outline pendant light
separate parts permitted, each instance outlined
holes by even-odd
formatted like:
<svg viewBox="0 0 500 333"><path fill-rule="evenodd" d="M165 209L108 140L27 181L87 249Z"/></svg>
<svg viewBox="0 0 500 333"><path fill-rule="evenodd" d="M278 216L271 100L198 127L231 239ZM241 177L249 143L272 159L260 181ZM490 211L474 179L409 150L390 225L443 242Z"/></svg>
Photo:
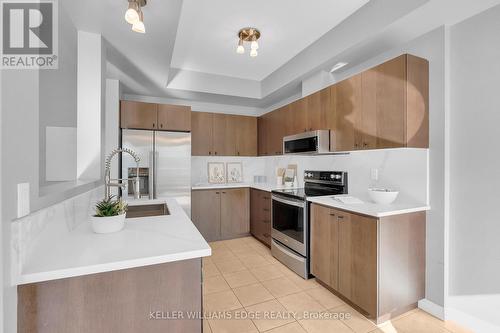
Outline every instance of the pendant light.
<svg viewBox="0 0 500 333"><path fill-rule="evenodd" d="M147 4L147 0L128 0L128 9L126 10L125 17L126 22L132 25L132 31L140 33L145 33L144 16L142 9Z"/></svg>
<svg viewBox="0 0 500 333"><path fill-rule="evenodd" d="M244 46L244 42L250 42L250 56L255 58L258 54L257 50L259 49L258 39L260 38L261 34L259 30L255 28L248 27L241 29L238 33L238 39L239 37L238 45L236 51L239 54L244 54L245 50Z"/></svg>

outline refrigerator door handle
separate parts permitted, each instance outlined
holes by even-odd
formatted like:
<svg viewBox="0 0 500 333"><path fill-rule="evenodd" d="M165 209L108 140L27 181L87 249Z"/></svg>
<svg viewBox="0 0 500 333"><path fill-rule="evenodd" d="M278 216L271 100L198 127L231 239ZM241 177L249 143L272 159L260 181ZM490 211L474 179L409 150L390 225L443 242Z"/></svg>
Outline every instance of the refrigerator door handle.
<svg viewBox="0 0 500 333"><path fill-rule="evenodd" d="M157 199L157 190L158 184L157 180L158 168L158 163L159 151L158 153L155 149L154 155L153 170L154 185L153 194L154 195L153 199Z"/></svg>

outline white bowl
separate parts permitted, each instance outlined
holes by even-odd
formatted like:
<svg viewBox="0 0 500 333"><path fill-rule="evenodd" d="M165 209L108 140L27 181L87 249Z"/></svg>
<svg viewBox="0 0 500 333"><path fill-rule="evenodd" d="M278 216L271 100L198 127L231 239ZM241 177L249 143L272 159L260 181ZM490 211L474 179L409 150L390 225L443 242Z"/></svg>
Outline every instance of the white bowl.
<svg viewBox="0 0 500 333"><path fill-rule="evenodd" d="M389 189L379 188L374 188L368 190L370 198L376 203L379 204L390 204L395 201L399 193L399 191L394 191Z"/></svg>
<svg viewBox="0 0 500 333"><path fill-rule="evenodd" d="M125 222L126 213L120 215L107 217L103 217L91 216L91 223L93 231L100 234L112 233L120 231L124 228Z"/></svg>

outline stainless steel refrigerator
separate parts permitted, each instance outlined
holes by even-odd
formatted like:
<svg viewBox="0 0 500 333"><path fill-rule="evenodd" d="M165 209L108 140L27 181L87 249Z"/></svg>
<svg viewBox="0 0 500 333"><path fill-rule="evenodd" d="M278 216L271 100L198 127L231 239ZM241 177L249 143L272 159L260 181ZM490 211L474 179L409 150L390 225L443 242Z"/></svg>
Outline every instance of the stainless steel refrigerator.
<svg viewBox="0 0 500 333"><path fill-rule="evenodd" d="M191 195L191 134L183 132L174 132L139 130L122 130L122 147L131 149L139 155L141 160L139 166L140 190L142 198L156 199L168 197L175 198L190 217ZM132 157L127 154L122 154L121 165L121 177L133 179L137 172L136 164ZM122 195L132 199L134 194L131 185Z"/></svg>

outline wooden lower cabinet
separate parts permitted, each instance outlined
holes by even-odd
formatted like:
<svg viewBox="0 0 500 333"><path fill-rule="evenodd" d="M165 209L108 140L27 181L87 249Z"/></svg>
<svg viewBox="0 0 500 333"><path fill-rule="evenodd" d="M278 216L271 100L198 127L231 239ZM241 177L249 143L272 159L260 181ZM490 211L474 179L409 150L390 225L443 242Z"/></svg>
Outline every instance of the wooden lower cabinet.
<svg viewBox="0 0 500 333"><path fill-rule="evenodd" d="M265 191L253 189L250 190L251 196L250 205L251 209L250 226L250 231L252 235L263 243L270 247L271 245L271 194Z"/></svg>
<svg viewBox="0 0 500 333"><path fill-rule="evenodd" d="M17 333L85 333L108 332L133 333L140 332L176 332L181 333L185 332L202 333L202 319L191 319L167 320L161 317L181 310L186 317L187 312L196 313L202 311L202 301L201 258L161 264L67 278L22 285L18 286L17 325Z"/></svg>
<svg viewBox="0 0 500 333"><path fill-rule="evenodd" d="M193 222L205 239L209 242L218 240L235 238L248 235L250 231L250 194L248 188L238 188L234 189L206 190L193 190L191 198L191 216Z"/></svg>
<svg viewBox="0 0 500 333"><path fill-rule="evenodd" d="M321 282L369 318L379 323L392 318L417 306L417 302L425 296L425 211L379 218L369 217L311 203L311 273Z"/></svg>

